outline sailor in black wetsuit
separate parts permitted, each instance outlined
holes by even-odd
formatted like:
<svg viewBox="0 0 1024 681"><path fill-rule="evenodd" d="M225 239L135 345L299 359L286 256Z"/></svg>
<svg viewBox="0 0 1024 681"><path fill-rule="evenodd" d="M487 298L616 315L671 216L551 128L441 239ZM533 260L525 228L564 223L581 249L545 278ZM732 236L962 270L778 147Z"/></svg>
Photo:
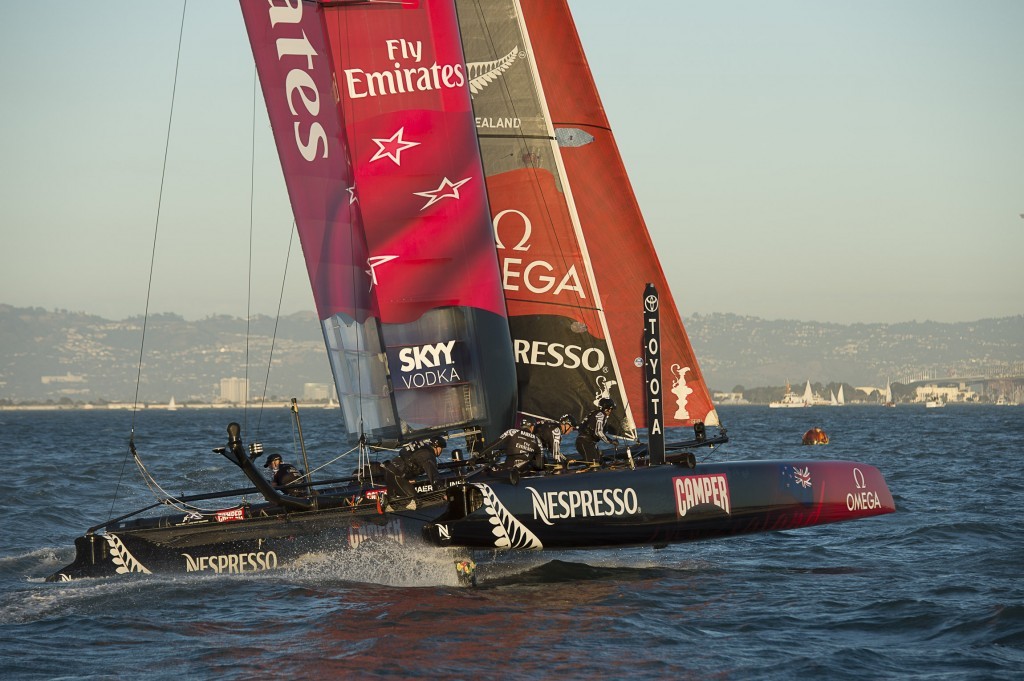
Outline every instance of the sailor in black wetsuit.
<svg viewBox="0 0 1024 681"><path fill-rule="evenodd" d="M598 404L598 408L590 412L584 419L579 431L576 441L577 450L589 464L600 464L600 454L597 443L602 441L614 445L619 444L605 433L605 429L612 411L616 406L614 401L609 398L602 398Z"/></svg>
<svg viewBox="0 0 1024 681"><path fill-rule="evenodd" d="M446 445L445 438L439 436L426 440L418 441L412 444L415 448L404 447L400 452L398 457L385 465L388 490L389 497L404 497L413 496L415 491L408 481L422 473L426 475L429 482L436 487L439 477L439 473L436 460Z"/></svg>
<svg viewBox="0 0 1024 681"><path fill-rule="evenodd" d="M505 451L505 460L502 465L502 469L532 470L544 471L543 447L541 442L534 433L534 422L528 419L523 421L519 427L507 430L494 444L492 448Z"/></svg>
<svg viewBox="0 0 1024 681"><path fill-rule="evenodd" d="M272 486L276 489L280 490L294 484L301 482L303 475L301 471L294 466L290 464L282 462L282 457L277 454L272 454L264 464L264 468L271 468L272 477ZM283 489L283 493L297 496L307 496L308 492L306 488Z"/></svg>
<svg viewBox="0 0 1024 681"><path fill-rule="evenodd" d="M568 466L568 459L561 453L560 444L561 438L577 428L576 418L566 413L560 418L558 423L546 422L540 423L536 428L536 434L545 449L550 452L555 463L562 463Z"/></svg>

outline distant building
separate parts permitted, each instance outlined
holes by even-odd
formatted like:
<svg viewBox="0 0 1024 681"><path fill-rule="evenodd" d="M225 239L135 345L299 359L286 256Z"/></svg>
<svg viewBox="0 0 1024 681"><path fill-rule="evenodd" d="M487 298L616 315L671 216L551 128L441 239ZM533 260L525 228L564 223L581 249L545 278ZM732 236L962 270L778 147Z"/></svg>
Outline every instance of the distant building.
<svg viewBox="0 0 1024 681"><path fill-rule="evenodd" d="M315 383L304 383L303 388L303 399L307 401L325 401L332 398L334 394L334 386L329 384Z"/></svg>
<svg viewBox="0 0 1024 681"><path fill-rule="evenodd" d="M220 399L229 402L238 404L247 403L249 400L249 379L234 377L229 378L222 378L220 382Z"/></svg>
<svg viewBox="0 0 1024 681"><path fill-rule="evenodd" d="M712 397L715 403L719 405L738 404L749 404L749 401L744 398L744 394L741 392L714 392Z"/></svg>
<svg viewBox="0 0 1024 681"><path fill-rule="evenodd" d="M935 383L929 383L915 388L915 402L924 402L931 398L937 399L944 402L976 402L980 400L978 394L964 383L960 383L952 386L948 385L940 386Z"/></svg>

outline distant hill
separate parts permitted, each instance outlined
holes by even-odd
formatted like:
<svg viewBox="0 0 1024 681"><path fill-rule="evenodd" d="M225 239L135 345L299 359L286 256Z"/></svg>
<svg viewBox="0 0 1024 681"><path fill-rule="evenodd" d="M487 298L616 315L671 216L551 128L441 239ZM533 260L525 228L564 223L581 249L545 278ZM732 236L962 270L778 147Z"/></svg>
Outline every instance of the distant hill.
<svg viewBox="0 0 1024 681"><path fill-rule="evenodd" d="M895 381L908 382L928 377L1021 375L1024 367L1024 315L959 323L909 322L894 324L836 324L787 320L767 320L755 317L716 313L687 318L684 323L710 386L718 390L731 390L735 385L752 386L781 385L788 380L794 383L842 381L852 385L884 385L887 377Z"/></svg>
<svg viewBox="0 0 1024 681"><path fill-rule="evenodd" d="M786 382L844 382L849 385L884 385L886 377L905 382L929 375L987 376L1024 374L1024 315L965 323L912 322L897 324L834 324L760 318L717 313L686 318L685 324L711 389L729 391L734 387L779 386ZM253 395L262 394L273 343L273 365L266 391L268 398L302 397L304 383L331 383L331 376L318 320L311 311L284 316L275 327L275 319L259 315L250 322L247 342L246 320L227 316L213 316L193 322L174 314L152 315L146 326L140 401L153 403L194 400L213 401L219 394L220 378L246 375L246 352ZM140 316L117 321L77 312L0 305L0 400L37 401L130 401L134 399L143 321Z"/></svg>
<svg viewBox="0 0 1024 681"><path fill-rule="evenodd" d="M220 378L246 376L246 354L252 395L262 395L273 345L273 363L266 396L284 399L303 395L303 383L332 383L318 320L311 311L284 316L275 327L275 319L259 315L250 321L247 340L247 320L226 316L213 316L194 322L172 314L152 315L146 324L140 402L166 402L172 395L179 403L189 400L213 401L219 394ZM141 316L115 321L81 313L0 305L0 399L33 400L134 401L143 329Z"/></svg>

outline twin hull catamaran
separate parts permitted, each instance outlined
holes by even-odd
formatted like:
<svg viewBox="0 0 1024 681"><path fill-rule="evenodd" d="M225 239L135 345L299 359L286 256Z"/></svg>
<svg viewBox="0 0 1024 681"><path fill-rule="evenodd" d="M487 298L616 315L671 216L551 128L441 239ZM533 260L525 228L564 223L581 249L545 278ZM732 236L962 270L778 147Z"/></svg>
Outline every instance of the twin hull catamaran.
<svg viewBox="0 0 1024 681"><path fill-rule="evenodd" d="M881 474L874 466L844 461L772 461L696 463L694 454L727 441L634 197L565 0L416 0L380 2L240 0L288 189L347 431L358 444L360 464L354 476L274 488L256 466L261 447L244 445L238 424L229 425L227 445L217 450L240 468L253 487L159 501L180 511L152 518L134 512L91 528L76 541L77 559L50 579L155 571L242 572L288 566L301 556L386 539L468 549L538 549L654 545L864 518L894 511L894 502ZM375 458L391 455L387 449L437 435L463 439L468 452L483 453L520 415L555 420L564 413L581 418L604 398L616 402L608 428L621 442L595 466L550 467L530 473L486 465L478 458L444 464L435 485L420 479L414 499L388 498ZM207 512L189 510L194 502L257 493L264 500ZM665 432L687 433L685 441L665 443Z"/></svg>

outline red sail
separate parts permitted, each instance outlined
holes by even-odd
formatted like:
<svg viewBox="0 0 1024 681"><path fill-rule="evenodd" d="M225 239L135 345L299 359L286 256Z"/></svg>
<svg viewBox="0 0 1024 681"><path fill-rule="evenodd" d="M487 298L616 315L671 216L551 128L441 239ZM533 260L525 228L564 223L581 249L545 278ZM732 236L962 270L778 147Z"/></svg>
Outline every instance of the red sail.
<svg viewBox="0 0 1024 681"><path fill-rule="evenodd" d="M453 3L449 1L399 5L343 5L325 8L325 18L354 173L356 195L364 223L370 258L377 258L375 290L383 323L408 323L421 317L426 312L440 306L468 306L504 316L505 307L498 279L483 172L476 142L472 108Z"/></svg>
<svg viewBox="0 0 1024 681"><path fill-rule="evenodd" d="M320 320L341 312L361 322L377 313L365 283L366 245L357 209L349 190L354 185L342 118L334 93L334 82L323 16L311 5L299 3L294 7L269 7L266 2L241 1L241 7L260 78L268 113L276 131L275 138L299 233Z"/></svg>
<svg viewBox="0 0 1024 681"><path fill-rule="evenodd" d="M620 158L565 0L458 0L467 59L479 64L480 76L470 81L480 89L476 96L478 132L483 150L493 212L499 216L506 202L509 207L524 204L524 195L545 202L548 208L533 225L533 237L547 228L561 250L563 267L575 265L582 278L578 300L568 305L579 310L594 309L601 324L586 324L594 348L606 343L615 371L596 386L620 384L636 427L647 426L642 408L644 393L641 345L643 310L637 302L647 283L653 283L662 294L662 356L665 368L666 426L690 425L697 421L717 425L716 414ZM509 291L509 253L499 251L504 267L506 295L514 339L536 308L517 291ZM579 319L578 314L560 306L548 293L548 328L531 322L532 341L552 332L554 318ZM550 172L547 189L543 182L532 185L523 168L533 168L538 179ZM516 352L523 398L530 394L531 386L523 386L523 356ZM540 83L523 83L531 69ZM498 227L499 238L508 245L503 222ZM546 147L538 140L543 136L554 143ZM477 74L471 62L470 76Z"/></svg>
<svg viewBox="0 0 1024 681"><path fill-rule="evenodd" d="M276 138L348 429L401 439L452 428L477 426L494 435L508 426L515 402L512 354L488 205L453 0L393 3L298 2L279 4L240 0Z"/></svg>
<svg viewBox="0 0 1024 681"><path fill-rule="evenodd" d="M689 425L696 421L717 425L717 415L635 197L596 88L566 0L521 0L522 12L530 37L553 125L557 129L582 130L593 138L592 142L560 148L576 203L581 228L590 248L590 255L614 345L622 355L619 365L631 405L643 404L643 370L632 359L639 356L639 336L643 326L643 309L635 301L647 282L653 283L661 294L661 329L663 366L671 373L666 379L666 426ZM638 425L644 426L642 415L637 414Z"/></svg>
<svg viewBox="0 0 1024 681"><path fill-rule="evenodd" d="M601 397L612 396L622 405L625 397L619 390L620 380L586 251L561 163L557 144L529 57L529 44L512 0L458 0L459 17L468 64L478 135L483 156L510 325L514 344L520 410L552 419L567 413L582 418ZM631 436L635 431L627 410L615 414L618 431Z"/></svg>

